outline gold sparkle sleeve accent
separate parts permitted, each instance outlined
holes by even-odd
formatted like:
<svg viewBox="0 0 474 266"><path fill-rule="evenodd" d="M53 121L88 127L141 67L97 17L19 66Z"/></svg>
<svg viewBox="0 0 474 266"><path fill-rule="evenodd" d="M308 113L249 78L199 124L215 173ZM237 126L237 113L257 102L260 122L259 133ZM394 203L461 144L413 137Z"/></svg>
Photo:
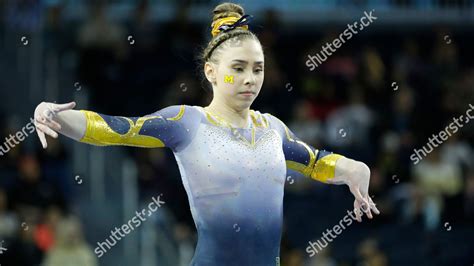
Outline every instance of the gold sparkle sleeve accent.
<svg viewBox="0 0 474 266"><path fill-rule="evenodd" d="M160 116L153 116L141 117L135 122L126 117L122 117L127 120L130 125L129 131L124 134L120 134L111 129L104 119L97 113L85 110L79 110L86 115L86 132L80 142L86 143L98 146L119 145L152 148L165 147L164 143L159 139L151 136L139 135L139 132L145 121L150 120L148 119L163 118Z"/></svg>
<svg viewBox="0 0 474 266"><path fill-rule="evenodd" d="M337 160L343 157L342 155L336 154L329 154L319 159L316 163L310 175L311 178L322 182L326 183L328 179L330 179L334 178L335 174L336 164Z"/></svg>

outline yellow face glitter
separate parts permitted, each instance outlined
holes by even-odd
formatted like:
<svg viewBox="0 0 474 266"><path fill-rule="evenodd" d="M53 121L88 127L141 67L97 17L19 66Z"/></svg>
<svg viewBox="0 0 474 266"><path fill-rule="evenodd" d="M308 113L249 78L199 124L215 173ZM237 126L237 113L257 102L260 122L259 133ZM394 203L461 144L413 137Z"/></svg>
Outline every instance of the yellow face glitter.
<svg viewBox="0 0 474 266"><path fill-rule="evenodd" d="M224 80L225 83L228 83L233 84L234 82L234 76L229 76L225 75Z"/></svg>

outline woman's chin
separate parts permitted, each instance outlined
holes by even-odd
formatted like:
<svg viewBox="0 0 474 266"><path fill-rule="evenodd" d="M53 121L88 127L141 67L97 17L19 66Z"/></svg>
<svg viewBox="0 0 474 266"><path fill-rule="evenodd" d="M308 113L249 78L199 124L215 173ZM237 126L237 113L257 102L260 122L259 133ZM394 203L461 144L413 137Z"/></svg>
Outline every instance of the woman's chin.
<svg viewBox="0 0 474 266"><path fill-rule="evenodd" d="M242 110L250 108L251 104L252 106L253 100L253 99L251 100L240 100L235 102L235 105L237 109Z"/></svg>

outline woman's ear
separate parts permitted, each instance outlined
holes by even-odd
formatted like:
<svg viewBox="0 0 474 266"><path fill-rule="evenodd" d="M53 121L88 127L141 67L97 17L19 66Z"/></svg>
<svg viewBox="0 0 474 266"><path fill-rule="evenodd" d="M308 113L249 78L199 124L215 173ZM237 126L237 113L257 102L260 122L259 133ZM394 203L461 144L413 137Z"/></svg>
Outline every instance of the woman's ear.
<svg viewBox="0 0 474 266"><path fill-rule="evenodd" d="M206 62L204 66L204 72L207 79L211 84L215 84L216 82L216 77L215 68L214 64L210 63L211 62Z"/></svg>

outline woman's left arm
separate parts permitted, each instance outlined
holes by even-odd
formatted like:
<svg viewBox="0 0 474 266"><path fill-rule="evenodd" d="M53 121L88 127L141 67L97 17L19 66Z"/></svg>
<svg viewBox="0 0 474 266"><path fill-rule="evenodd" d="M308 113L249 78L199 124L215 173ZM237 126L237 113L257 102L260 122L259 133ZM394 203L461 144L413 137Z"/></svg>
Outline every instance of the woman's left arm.
<svg viewBox="0 0 474 266"><path fill-rule="evenodd" d="M366 213L369 220L373 218L371 211L377 214L380 213L372 200L369 196L368 190L370 181L370 170L368 166L362 162L347 158L341 155L323 150L318 150L297 138L286 126L286 125L277 118L270 115L268 117L273 128L280 132L283 142L283 151L285 155L287 168L318 181L329 184L346 184L355 198L354 205L354 210L356 214L356 218L360 223L362 219L362 214L361 210Z"/></svg>

